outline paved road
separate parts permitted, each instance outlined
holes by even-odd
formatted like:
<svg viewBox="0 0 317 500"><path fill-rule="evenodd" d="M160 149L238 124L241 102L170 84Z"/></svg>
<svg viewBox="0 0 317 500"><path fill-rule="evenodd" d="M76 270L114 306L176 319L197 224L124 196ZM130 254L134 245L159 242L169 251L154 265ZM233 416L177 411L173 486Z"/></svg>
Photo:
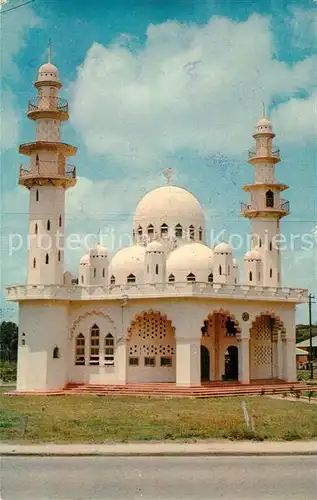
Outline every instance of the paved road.
<svg viewBox="0 0 317 500"><path fill-rule="evenodd" d="M202 500L282 500L286 499L307 500L317 500L317 457L290 456L286 457L168 457L117 458L105 457L74 457L52 458L8 457L1 459L1 482L2 500L137 500L185 500L189 499Z"/></svg>

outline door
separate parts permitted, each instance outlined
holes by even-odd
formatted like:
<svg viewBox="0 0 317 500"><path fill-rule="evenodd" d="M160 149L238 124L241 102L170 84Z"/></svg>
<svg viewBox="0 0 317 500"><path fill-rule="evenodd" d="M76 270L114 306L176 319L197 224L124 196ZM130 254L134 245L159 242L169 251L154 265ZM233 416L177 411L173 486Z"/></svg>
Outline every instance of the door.
<svg viewBox="0 0 317 500"><path fill-rule="evenodd" d="M200 348L201 354L201 380L204 381L209 381L210 379L210 357L208 348L205 346L201 345L201 350Z"/></svg>

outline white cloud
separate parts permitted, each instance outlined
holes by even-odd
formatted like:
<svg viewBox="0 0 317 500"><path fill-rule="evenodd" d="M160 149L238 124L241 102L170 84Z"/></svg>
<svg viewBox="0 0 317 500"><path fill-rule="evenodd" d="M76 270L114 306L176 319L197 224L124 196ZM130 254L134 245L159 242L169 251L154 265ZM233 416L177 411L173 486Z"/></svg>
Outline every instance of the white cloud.
<svg viewBox="0 0 317 500"><path fill-rule="evenodd" d="M10 90L5 90L1 92L0 101L0 111L1 115L0 128L0 149L3 151L17 146L19 135L19 125L20 127L19 118L19 113L18 113L14 95Z"/></svg>
<svg viewBox="0 0 317 500"><path fill-rule="evenodd" d="M307 98L299 99L292 99L280 105L272 115L272 121L280 131L279 139L286 143L294 143L298 142L298 136L299 132L303 142L313 140L315 141L317 136L317 94L315 92Z"/></svg>
<svg viewBox="0 0 317 500"><path fill-rule="evenodd" d="M313 57L290 66L274 58L274 48L268 18L254 15L244 22L234 22L225 18L213 17L207 25L183 24L174 21L148 27L146 44L143 48L133 50L125 46L121 39L106 47L96 43L91 47L73 85L72 122L81 135L90 152L113 155L116 161L127 164L134 157L138 166L149 166L149 162L184 149L189 150L202 156L220 151L226 154L238 154L249 147L253 128L261 112L261 101L270 102L286 96L291 97L303 89L311 92L315 81ZM296 125L297 142L303 138L301 127Z"/></svg>

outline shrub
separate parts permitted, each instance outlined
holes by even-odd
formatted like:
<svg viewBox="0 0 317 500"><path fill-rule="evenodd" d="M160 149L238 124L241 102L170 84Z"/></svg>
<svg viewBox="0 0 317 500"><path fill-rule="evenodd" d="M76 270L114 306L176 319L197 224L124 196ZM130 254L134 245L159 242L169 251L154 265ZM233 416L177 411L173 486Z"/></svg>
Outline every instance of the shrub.
<svg viewBox="0 0 317 500"><path fill-rule="evenodd" d="M14 382L16 381L17 371L17 364L13 362L5 361L0 361L0 379L4 382Z"/></svg>
<svg viewBox="0 0 317 500"><path fill-rule="evenodd" d="M302 439L302 436L295 430L288 430L282 437L283 440L289 441Z"/></svg>

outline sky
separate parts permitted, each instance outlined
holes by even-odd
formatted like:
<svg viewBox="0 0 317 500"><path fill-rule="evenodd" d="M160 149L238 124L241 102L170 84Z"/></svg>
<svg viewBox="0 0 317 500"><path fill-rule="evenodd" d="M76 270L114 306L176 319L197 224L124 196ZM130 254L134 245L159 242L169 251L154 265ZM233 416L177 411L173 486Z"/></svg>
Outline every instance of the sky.
<svg viewBox="0 0 317 500"><path fill-rule="evenodd" d="M173 182L193 192L206 210L208 239L224 230L227 239L233 234L247 234L249 225L239 214L241 201L247 201L247 194L240 188L253 180L252 166L247 163L247 151L254 146L252 134L265 104L276 134L275 145L280 149L282 161L277 166L277 179L291 187L283 194L291 203L291 214L281 222L281 229L288 243L282 254L282 285L307 288L317 295L317 186L316 151L317 123L316 107L317 73L317 2L313 0L234 0L89 0L34 0L7 0L0 9L1 33L1 186L1 274L0 319L16 318L16 305L5 302L3 288L10 284L24 282L26 278L28 198L27 189L17 186L19 166L28 160L18 153L18 145L35 139L34 124L26 118L27 101L35 96L34 83L38 68L46 59L49 39L52 47L52 62L57 65L63 85L61 95L70 102L70 119L63 127L63 141L78 146L78 154L70 161L76 165L78 180L76 187L66 193L66 235L114 232L110 252L125 244L137 202L145 192L167 182L162 172L167 168L173 168ZM85 253L84 247L66 251L66 269L76 274L80 257ZM297 322L307 323L307 305L300 305L297 312ZM22 235L23 244L20 249L9 251L15 234ZM235 251L242 269L246 247ZM291 246L292 235L299 235ZM312 317L317 320L315 305Z"/></svg>

